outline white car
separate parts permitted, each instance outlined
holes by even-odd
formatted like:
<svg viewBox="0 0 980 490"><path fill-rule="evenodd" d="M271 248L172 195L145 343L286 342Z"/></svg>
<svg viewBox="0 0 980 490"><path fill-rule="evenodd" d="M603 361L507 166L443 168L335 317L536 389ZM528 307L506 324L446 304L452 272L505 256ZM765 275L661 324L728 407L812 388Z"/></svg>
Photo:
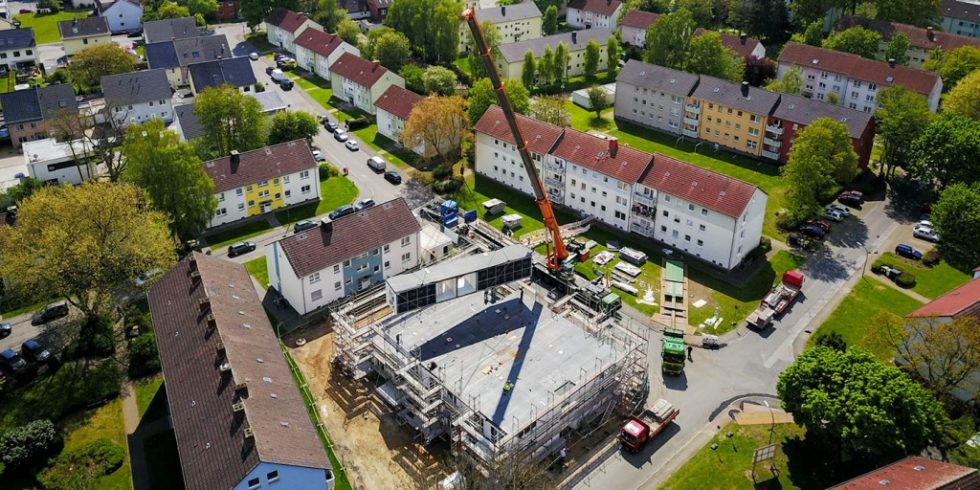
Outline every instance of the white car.
<svg viewBox="0 0 980 490"><path fill-rule="evenodd" d="M851 216L848 208L840 204L833 203L827 205L824 210L828 211L835 210L839 212L845 217Z"/></svg>
<svg viewBox="0 0 980 490"><path fill-rule="evenodd" d="M931 242L936 243L940 242L940 235L935 232L933 228L917 225L916 226L913 231L913 237L921 239Z"/></svg>
<svg viewBox="0 0 980 490"><path fill-rule="evenodd" d="M325 157L321 154L320 150L313 150L312 153L313 156L316 161L321 162L326 160Z"/></svg>
<svg viewBox="0 0 980 490"><path fill-rule="evenodd" d="M359 145L357 141L348 139L345 143L346 148L350 150L351 151L358 151L359 149Z"/></svg>
<svg viewBox="0 0 980 490"><path fill-rule="evenodd" d="M914 229L918 229L923 228L933 229L934 225L931 221L927 220L921 220L914 225Z"/></svg>
<svg viewBox="0 0 980 490"><path fill-rule="evenodd" d="M838 210L829 208L827 208L823 216L824 218L829 219L836 222L841 222L846 216Z"/></svg>
<svg viewBox="0 0 980 490"><path fill-rule="evenodd" d="M259 59L259 56L257 52L252 52L248 55L250 59L254 61Z"/></svg>

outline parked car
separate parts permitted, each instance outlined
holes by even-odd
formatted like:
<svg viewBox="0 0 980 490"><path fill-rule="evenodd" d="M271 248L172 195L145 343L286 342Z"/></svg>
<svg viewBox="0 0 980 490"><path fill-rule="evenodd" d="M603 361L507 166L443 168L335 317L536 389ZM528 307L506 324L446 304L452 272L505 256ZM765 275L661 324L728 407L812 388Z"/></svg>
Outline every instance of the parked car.
<svg viewBox="0 0 980 490"><path fill-rule="evenodd" d="M915 229L922 228L927 228L931 229L934 228L934 223L928 220L919 220L914 226Z"/></svg>
<svg viewBox="0 0 980 490"><path fill-rule="evenodd" d="M248 55L251 60L255 61L259 59L259 56L257 52L252 52Z"/></svg>
<svg viewBox="0 0 980 490"><path fill-rule="evenodd" d="M831 227L830 223L825 220L821 219L810 219L805 222L805 224L818 226L823 229L824 233L828 233L831 231Z"/></svg>
<svg viewBox="0 0 980 490"><path fill-rule="evenodd" d="M846 216L837 209L827 209L824 214L823 217L831 220L837 222L842 222Z"/></svg>
<svg viewBox="0 0 980 490"><path fill-rule="evenodd" d="M342 129L338 128L333 132L334 139L340 142L346 142L349 138L348 133Z"/></svg>
<svg viewBox="0 0 980 490"><path fill-rule="evenodd" d="M294 232L299 232L314 228L318 226L317 222L314 220L304 220L297 222L294 226Z"/></svg>
<svg viewBox="0 0 980 490"><path fill-rule="evenodd" d="M348 139L345 143L345 147L349 150L352 151L358 151L359 149L359 145L357 141Z"/></svg>
<svg viewBox="0 0 980 490"><path fill-rule="evenodd" d="M850 212L848 208L840 204L832 203L825 206L825 211L833 210L837 210L846 217L850 216Z"/></svg>
<svg viewBox="0 0 980 490"><path fill-rule="evenodd" d="M333 133L339 128L339 126L337 122L331 121L327 118L325 116L323 125L328 132Z"/></svg>
<svg viewBox="0 0 980 490"><path fill-rule="evenodd" d="M271 66L267 66L265 70L266 74L271 76L275 68Z"/></svg>
<svg viewBox="0 0 980 490"><path fill-rule="evenodd" d="M289 56L283 53L279 52L276 52L274 56L274 61L277 62L289 58Z"/></svg>
<svg viewBox="0 0 980 490"><path fill-rule="evenodd" d="M12 333L12 324L7 322L2 322L0 325L0 338L4 338L8 336Z"/></svg>
<svg viewBox="0 0 980 490"><path fill-rule="evenodd" d="M144 34L143 33L142 29L136 29L129 31L127 34L127 38L136 38L140 37Z"/></svg>
<svg viewBox="0 0 980 490"><path fill-rule="evenodd" d="M390 183L396 185L400 184L402 181L402 177L398 172L394 171L389 171L384 174L384 179Z"/></svg>
<svg viewBox="0 0 980 490"><path fill-rule="evenodd" d="M337 208L333 211L328 214L328 217L332 220L334 220L350 214L353 214L355 211L354 207L350 205L344 205Z"/></svg>
<svg viewBox="0 0 980 490"><path fill-rule="evenodd" d="M15 372L20 371L27 366L27 362L17 353L9 348L0 353L0 363Z"/></svg>
<svg viewBox="0 0 980 490"><path fill-rule="evenodd" d="M367 159L367 166L376 172L384 172L386 168L386 164L385 160L378 156L373 156Z"/></svg>
<svg viewBox="0 0 980 490"><path fill-rule="evenodd" d="M913 231L913 237L921 239L931 242L936 243L940 243L940 235L933 229L929 227L921 227L917 226Z"/></svg>
<svg viewBox="0 0 980 490"><path fill-rule="evenodd" d="M41 363L46 362L51 356L50 351L41 343L36 339L30 339L22 343L21 349L22 355L28 360Z"/></svg>
<svg viewBox="0 0 980 490"><path fill-rule="evenodd" d="M791 232L788 236L788 242L790 246L795 247L801 248L805 250L809 250L813 247L814 243L811 239L806 237L799 233L795 232Z"/></svg>
<svg viewBox="0 0 980 490"><path fill-rule="evenodd" d="M355 211L360 211L366 209L375 205L375 201L370 198L366 198L358 201L354 206Z"/></svg>
<svg viewBox="0 0 980 490"><path fill-rule="evenodd" d="M312 153L313 156L316 161L321 162L326 161L325 157L322 154L320 150L313 150Z"/></svg>
<svg viewBox="0 0 980 490"><path fill-rule="evenodd" d="M914 260L920 260L922 257L922 253L914 248L910 245L906 244L898 244L895 249L895 253L903 257L908 258Z"/></svg>
<svg viewBox="0 0 980 490"><path fill-rule="evenodd" d="M289 91L294 87L294 83L293 81L288 79L285 79L280 82L279 83L281 88L285 91Z"/></svg>
<svg viewBox="0 0 980 490"><path fill-rule="evenodd" d="M32 325L40 325L56 319L68 316L69 312L69 308L66 301L60 301L46 305L32 316Z"/></svg>
<svg viewBox="0 0 980 490"><path fill-rule="evenodd" d="M822 240L824 239L826 234L821 227L814 225L804 225L799 228L800 233L815 239Z"/></svg>
<svg viewBox="0 0 980 490"><path fill-rule="evenodd" d="M873 269L873 272L883 275L890 279L894 279L903 272L899 269L895 268L885 265L882 265Z"/></svg>
<svg viewBox="0 0 980 490"><path fill-rule="evenodd" d="M864 198L862 193L858 191L844 191L838 196L838 201L842 204L853 207L860 207L864 202Z"/></svg>
<svg viewBox="0 0 980 490"><path fill-rule="evenodd" d="M228 251L228 257L235 257L256 250L256 245L252 242L248 241L244 241L235 243L229 246Z"/></svg>

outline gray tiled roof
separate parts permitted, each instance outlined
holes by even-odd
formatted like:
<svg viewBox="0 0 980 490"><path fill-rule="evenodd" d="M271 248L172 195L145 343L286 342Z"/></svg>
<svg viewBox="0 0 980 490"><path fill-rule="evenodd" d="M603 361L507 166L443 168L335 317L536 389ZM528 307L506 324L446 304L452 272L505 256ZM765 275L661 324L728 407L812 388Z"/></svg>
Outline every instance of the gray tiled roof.
<svg viewBox="0 0 980 490"><path fill-rule="evenodd" d="M0 105L3 109L6 124L41 120L62 109L77 110L77 101L72 86L68 84L58 84L42 88L31 88L0 94Z"/></svg>
<svg viewBox="0 0 980 490"><path fill-rule="evenodd" d="M149 68L163 68L168 69L180 66L172 41L164 41L162 42L146 44L144 50Z"/></svg>
<svg viewBox="0 0 980 490"><path fill-rule="evenodd" d="M711 102L746 111L753 114L766 115L770 114L779 99L779 94L745 84L739 84L701 74L699 83L693 93L694 97L705 99Z"/></svg>
<svg viewBox="0 0 980 490"><path fill-rule="evenodd" d="M106 101L113 105L130 105L153 101L170 99L172 94L168 79L163 69L153 69L129 73L106 76L102 77L101 85Z"/></svg>
<svg viewBox="0 0 980 490"><path fill-rule="evenodd" d="M617 77L617 83L621 82L648 89L655 90L686 97L697 87L699 79L698 75L685 72L661 66L642 62L637 60L629 60L623 68Z"/></svg>
<svg viewBox="0 0 980 490"><path fill-rule="evenodd" d="M476 10L476 18L481 22L490 22L495 24L505 22L541 17L543 15L534 2L530 1L504 6Z"/></svg>
<svg viewBox="0 0 980 490"><path fill-rule="evenodd" d="M172 68L224 58L229 58L233 56L225 35L201 36L147 44L145 48L146 57L150 68Z"/></svg>
<svg viewBox="0 0 980 490"><path fill-rule="evenodd" d="M67 39L82 38L101 35L110 35L108 22L105 17L98 16L79 19L67 20L58 22L58 27L60 35L63 40Z"/></svg>
<svg viewBox="0 0 980 490"><path fill-rule="evenodd" d="M143 23L144 37L147 43L152 43L199 36L200 32L193 17L183 17L183 18L159 20Z"/></svg>
<svg viewBox="0 0 980 490"><path fill-rule="evenodd" d="M14 29L0 30L0 51L6 51L16 49L21 49L36 46L34 28L18 28Z"/></svg>
<svg viewBox="0 0 980 490"><path fill-rule="evenodd" d="M814 120L820 118L829 118L844 123L848 128L851 138L860 138L873 118L872 113L857 110L796 95L781 94L780 102L772 114L774 117L803 125L808 125Z"/></svg>
<svg viewBox="0 0 980 490"><path fill-rule="evenodd" d="M239 88L254 85L257 81L251 66L250 61L247 57L232 58L192 64L188 67L195 91L199 92L208 87L218 87L226 83Z"/></svg>
<svg viewBox="0 0 980 490"><path fill-rule="evenodd" d="M563 43L567 46L570 53L585 49L590 40L594 40L603 47L610 36L613 35L613 31L606 29L595 28L585 30L562 33L535 39L525 40L513 43L499 44L500 53L509 64L522 60L527 51L531 50L535 58L543 57L546 47L551 47L552 51L559 43Z"/></svg>
<svg viewBox="0 0 980 490"><path fill-rule="evenodd" d="M199 120L194 113L194 104L190 103L174 107L175 116L178 121L185 140L188 140L205 135L204 129Z"/></svg>

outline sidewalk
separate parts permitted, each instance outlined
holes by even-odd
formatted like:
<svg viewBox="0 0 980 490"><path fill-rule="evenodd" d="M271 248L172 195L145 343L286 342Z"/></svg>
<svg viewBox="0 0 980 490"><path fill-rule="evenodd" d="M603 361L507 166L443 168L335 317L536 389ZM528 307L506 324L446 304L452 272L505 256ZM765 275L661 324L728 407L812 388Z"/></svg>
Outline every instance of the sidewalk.
<svg viewBox="0 0 980 490"><path fill-rule="evenodd" d="M910 289L906 289L899 286L892 281L882 276L873 273L866 275L873 277L876 281L917 300L923 303L928 303L932 301L932 299L926 297Z"/></svg>

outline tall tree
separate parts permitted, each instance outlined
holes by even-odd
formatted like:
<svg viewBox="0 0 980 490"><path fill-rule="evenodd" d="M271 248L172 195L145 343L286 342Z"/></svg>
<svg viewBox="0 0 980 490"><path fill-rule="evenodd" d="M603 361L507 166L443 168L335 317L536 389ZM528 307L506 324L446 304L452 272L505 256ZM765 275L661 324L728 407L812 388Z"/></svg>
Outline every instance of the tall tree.
<svg viewBox="0 0 980 490"><path fill-rule="evenodd" d="M302 111L282 111L274 115L271 121L269 131L268 144L271 145L300 139L304 139L310 141L319 133L320 127L316 116L308 112Z"/></svg>
<svg viewBox="0 0 980 490"><path fill-rule="evenodd" d="M407 62L411 54L411 48L408 37L399 32L390 32L381 36L375 41L373 53L375 58L380 61L381 65L397 73L403 65Z"/></svg>
<svg viewBox="0 0 980 490"><path fill-rule="evenodd" d="M793 414L795 421L806 428L808 441L812 437L828 446L826 454L844 461L853 460L875 464L887 463L909 454L917 454L938 437L948 421L940 405L930 393L895 368L881 363L868 353L853 347L844 352L819 345L806 351L780 375L777 384L777 392L785 409Z"/></svg>
<svg viewBox="0 0 980 490"><path fill-rule="evenodd" d="M928 109L928 103L924 97L902 86L895 85L879 91L877 108L875 114L877 129L883 143L881 175L886 176L891 174L897 166L904 168L908 161L908 155L913 143L926 128L932 116Z"/></svg>
<svg viewBox="0 0 980 490"><path fill-rule="evenodd" d="M139 275L152 269L168 270L175 262L174 243L170 238L166 216L143 205L142 191L134 185L104 182L90 183L77 186L48 186L22 201L18 213L18 227L0 226L0 277L15 277L17 287L29 292L38 301L53 297L64 297L88 316L107 313L114 303L113 295Z"/></svg>
<svg viewBox="0 0 980 490"><path fill-rule="evenodd" d="M174 236L189 239L205 228L213 216L217 206L214 183L204 170L203 163L191 145L181 141L175 131L165 128L162 120L154 118L145 123L132 125L128 128L121 152L127 163L124 179L144 188L152 206L168 216L171 231Z"/></svg>
<svg viewBox="0 0 980 490"><path fill-rule="evenodd" d="M125 165L118 151L117 144L124 137L126 118L117 117L127 109L107 101L104 106L90 115L83 112L66 109L56 111L48 121L53 136L61 141L74 140L79 144L70 146L73 156L79 166L90 164L94 166L101 165L105 167L107 177L114 182L120 179ZM92 126L93 119L106 121L102 124ZM91 157L82 157L87 154Z"/></svg>
<svg viewBox="0 0 980 490"><path fill-rule="evenodd" d="M870 59L877 59L877 55L882 36L877 32L858 26L836 33L823 41L823 47L826 48L858 55Z"/></svg>
<svg viewBox="0 0 980 490"><path fill-rule="evenodd" d="M357 23L349 18L346 18L339 22L337 26L336 32L339 37L352 46L357 46L362 35L359 27Z"/></svg>
<svg viewBox="0 0 980 490"><path fill-rule="evenodd" d="M980 47L968 45L945 52L940 50L932 52L922 67L925 70L936 72L943 80L944 88L953 87L964 77L970 73L980 68Z"/></svg>
<svg viewBox="0 0 980 490"><path fill-rule="evenodd" d="M336 32L340 23L349 19L346 9L340 6L338 0L317 0L314 4L315 8L311 9L312 13L311 17L322 26L325 32Z"/></svg>
<svg viewBox="0 0 980 490"><path fill-rule="evenodd" d="M610 74L614 74L618 71L620 58L622 50L619 40L614 34L607 39L606 47L607 63L607 69Z"/></svg>
<svg viewBox="0 0 980 490"><path fill-rule="evenodd" d="M903 33L899 33L892 38L887 44L884 56L884 61L892 60L901 65L905 65L909 62L908 50L911 45L909 38Z"/></svg>
<svg viewBox="0 0 980 490"><path fill-rule="evenodd" d="M467 60L470 70L471 76L475 79L481 78L489 76L486 70L485 63L478 53L472 37L469 39L470 49ZM481 30L484 35L485 42L490 49L494 59L499 59L499 55L500 34L495 25L487 21L481 22Z"/></svg>
<svg viewBox="0 0 980 490"><path fill-rule="evenodd" d="M601 46L594 40L590 40L586 47L584 62L584 74L586 79L590 80L594 79L599 65L601 53Z"/></svg>
<svg viewBox="0 0 980 490"><path fill-rule="evenodd" d="M698 26L710 26L713 22L713 16L714 0L676 0L674 3L674 8L677 9L683 8L691 12L693 19Z"/></svg>
<svg viewBox="0 0 980 490"><path fill-rule="evenodd" d="M498 103L496 93L489 78L482 78L474 83L468 94L466 107L469 120L475 124L483 115L490 106ZM504 86L513 107L517 113L526 114L528 110L530 97L527 89L519 80L504 80Z"/></svg>
<svg viewBox="0 0 980 490"><path fill-rule="evenodd" d="M525 52L522 70L522 83L527 87L533 87L536 83L537 78L536 63L535 59L531 50Z"/></svg>
<svg viewBox="0 0 980 490"><path fill-rule="evenodd" d="M166 1L160 5L156 11L157 19L175 19L190 16L189 8L185 7L174 2Z"/></svg>
<svg viewBox="0 0 980 490"><path fill-rule="evenodd" d="M559 42L555 49L553 62L554 76L555 80L561 85L563 85L567 78L570 57L567 45L563 42Z"/></svg>
<svg viewBox="0 0 980 490"><path fill-rule="evenodd" d="M542 31L544 35L551 35L556 33L558 29L558 9L556 5L551 5L544 11L542 23Z"/></svg>
<svg viewBox="0 0 980 490"><path fill-rule="evenodd" d="M603 111L610 107L611 103L605 90L594 84L588 91L587 93L590 104L590 108L595 114L595 120L601 120Z"/></svg>
<svg viewBox="0 0 980 490"><path fill-rule="evenodd" d="M210 157L225 156L232 150L243 152L263 146L265 139L264 126L265 118L258 100L243 94L229 84L218 88L208 87L196 97L194 104L194 112L205 131L203 141Z"/></svg>
<svg viewBox="0 0 980 490"><path fill-rule="evenodd" d="M187 6L188 10L191 15L201 15L209 19L214 19L219 7L217 0L187 0Z"/></svg>
<svg viewBox="0 0 980 490"><path fill-rule="evenodd" d="M948 112L934 118L912 145L908 170L911 175L936 184L941 189L955 183L971 184L980 181L980 121Z"/></svg>
<svg viewBox="0 0 980 490"><path fill-rule="evenodd" d="M295 11L300 10L299 0L240 0L239 7L240 13L246 21L248 26L253 29L264 21L269 14L276 8L284 8Z"/></svg>
<svg viewBox="0 0 980 490"><path fill-rule="evenodd" d="M818 47L822 45L823 39L823 22L818 20L808 24L806 29L803 34L801 41L806 44Z"/></svg>
<svg viewBox="0 0 980 490"><path fill-rule="evenodd" d="M545 85L550 85L554 83L555 79L555 71L554 54L550 46L546 46L538 67L538 69L540 76L543 80Z"/></svg>
<svg viewBox="0 0 980 490"><path fill-rule="evenodd" d="M744 73L744 59L722 44L719 32L707 32L699 36L692 38L688 47L683 66L684 70L693 73L702 74L737 82L742 80Z"/></svg>
<svg viewBox="0 0 980 490"><path fill-rule="evenodd" d="M397 32L387 26L379 26L367 32L369 33L365 36L359 39L358 47L361 52L361 56L365 59L377 59L377 56L374 50L378 39L391 33L395 33Z"/></svg>
<svg viewBox="0 0 980 490"><path fill-rule="evenodd" d="M567 99L561 96L537 96L531 105L530 110L530 116L536 119L561 127L566 127L570 125L570 114L566 105Z"/></svg>
<svg viewBox="0 0 980 490"><path fill-rule="evenodd" d="M819 207L818 198L834 187L834 183L849 183L857 174L857 154L853 148L847 127L842 123L829 118L818 118L801 130L790 151L789 160L783 170L783 175L789 186L788 199L791 216L797 221L812 215Z"/></svg>
<svg viewBox="0 0 980 490"><path fill-rule="evenodd" d="M416 51L425 61L432 63L449 63L457 58L459 43L459 15L463 8L457 0L394 0L389 8L385 23L394 29L405 34Z"/></svg>
<svg viewBox="0 0 980 490"><path fill-rule="evenodd" d="M423 74L423 82L426 92L430 94L443 95L451 95L455 94L457 79L456 74L452 71L444 67L438 66L431 66L426 68Z"/></svg>
<svg viewBox="0 0 980 490"><path fill-rule="evenodd" d="M691 13L685 9L680 9L672 13L663 15L648 28L645 35L646 49L644 53L644 62L670 67L677 67L682 66L695 26Z"/></svg>
<svg viewBox="0 0 980 490"><path fill-rule="evenodd" d="M929 25L932 19L939 17L940 0L874 0L878 19L888 21L924 26Z"/></svg>
<svg viewBox="0 0 980 490"><path fill-rule="evenodd" d="M740 15L743 19L742 24L743 30L753 36L761 38L768 44L774 44L783 42L789 38L792 26L787 9L787 4L785 0L754 0L750 2L743 2L743 11Z"/></svg>
<svg viewBox="0 0 980 490"><path fill-rule="evenodd" d="M980 263L980 247L977 247L977 237L980 237L980 184L973 185L961 184L954 184L946 188L932 208L931 218L942 238L940 248L944 256L953 263L968 268L974 267Z"/></svg>
<svg viewBox="0 0 980 490"><path fill-rule="evenodd" d="M972 118L976 120L980 120L980 68L961 79L948 93L944 99L943 106L944 111L961 115Z"/></svg>
<svg viewBox="0 0 980 490"><path fill-rule="evenodd" d="M72 62L69 66L69 72L74 82L85 88L96 88L101 86L101 80L102 76L133 72L135 64L135 59L116 44L100 44L83 49L75 54L72 58Z"/></svg>
<svg viewBox="0 0 980 490"><path fill-rule="evenodd" d="M459 96L430 96L418 103L412 110L402 129L401 140L405 147L413 148L422 143L435 152L435 156L443 163L451 163L459 156L461 143L469 130L469 120L464 109L464 100Z"/></svg>
<svg viewBox="0 0 980 490"><path fill-rule="evenodd" d="M803 72L800 68L794 66L786 69L781 78L772 82L766 88L769 90L794 95L800 95L804 84Z"/></svg>
<svg viewBox="0 0 980 490"><path fill-rule="evenodd" d="M828 10L835 7L840 8L847 4L849 0L796 0L790 4L790 8L793 14L794 19L801 23L808 24L820 20L826 15Z"/></svg>
<svg viewBox="0 0 980 490"><path fill-rule="evenodd" d="M761 87L766 83L775 78L777 71L775 63L771 60L767 58L748 57L743 58L745 65L743 78L753 86Z"/></svg>

